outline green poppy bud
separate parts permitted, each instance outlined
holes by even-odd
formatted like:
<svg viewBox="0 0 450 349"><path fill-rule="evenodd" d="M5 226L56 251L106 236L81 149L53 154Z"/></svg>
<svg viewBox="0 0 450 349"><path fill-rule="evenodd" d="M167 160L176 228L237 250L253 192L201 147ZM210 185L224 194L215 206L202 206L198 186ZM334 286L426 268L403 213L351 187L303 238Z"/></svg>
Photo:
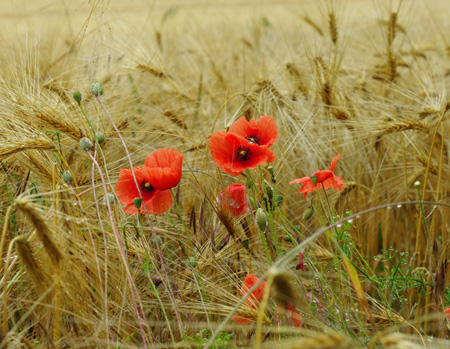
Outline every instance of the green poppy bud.
<svg viewBox="0 0 450 349"><path fill-rule="evenodd" d="M311 176L310 178L312 181L315 186L317 182L317 176L315 175Z"/></svg>
<svg viewBox="0 0 450 349"><path fill-rule="evenodd" d="M262 208L258 208L256 212L256 220L258 227L261 232L265 232L268 222L267 216L265 212Z"/></svg>
<svg viewBox="0 0 450 349"><path fill-rule="evenodd" d="M143 200L139 197L137 197L133 199L133 203L136 208L139 209L140 209L142 201Z"/></svg>
<svg viewBox="0 0 450 349"><path fill-rule="evenodd" d="M73 177L70 171L68 170L67 170L63 173L63 177L62 177L64 182L68 184L72 182L73 181Z"/></svg>
<svg viewBox="0 0 450 349"><path fill-rule="evenodd" d="M266 180L264 180L266 193L267 193L268 198L273 198L274 192L273 194L273 189Z"/></svg>
<svg viewBox="0 0 450 349"><path fill-rule="evenodd" d="M91 89L92 93L96 96L101 95L104 93L102 84L98 83L94 83L91 85Z"/></svg>
<svg viewBox="0 0 450 349"><path fill-rule="evenodd" d="M312 314L315 315L317 314L317 302L314 300L312 300L309 304L309 308Z"/></svg>
<svg viewBox="0 0 450 349"><path fill-rule="evenodd" d="M75 101L76 101L78 105L81 105L82 98L82 94L78 91L77 91L73 93L73 97Z"/></svg>
<svg viewBox="0 0 450 349"><path fill-rule="evenodd" d="M275 195L274 198L275 203L278 205L280 205L282 202L284 198L282 195Z"/></svg>
<svg viewBox="0 0 450 349"><path fill-rule="evenodd" d="M100 132L97 132L96 134L96 138L98 143L101 144L105 141L105 137L104 133Z"/></svg>
<svg viewBox="0 0 450 349"><path fill-rule="evenodd" d="M79 144L82 149L86 151L92 148L93 144L91 140L86 137L84 137L80 140Z"/></svg>
<svg viewBox="0 0 450 349"><path fill-rule="evenodd" d="M102 205L107 205L107 199L109 203L110 204L114 204L115 200L115 195L111 193L108 193L107 196L103 197L102 203L104 204Z"/></svg>
<svg viewBox="0 0 450 349"><path fill-rule="evenodd" d="M192 257L187 258L186 262L188 266L192 268L196 268L198 264L197 261L194 256L190 256Z"/></svg>
<svg viewBox="0 0 450 349"><path fill-rule="evenodd" d="M305 222L310 219L313 215L314 211L314 207L312 204L304 213L303 217L303 221Z"/></svg>

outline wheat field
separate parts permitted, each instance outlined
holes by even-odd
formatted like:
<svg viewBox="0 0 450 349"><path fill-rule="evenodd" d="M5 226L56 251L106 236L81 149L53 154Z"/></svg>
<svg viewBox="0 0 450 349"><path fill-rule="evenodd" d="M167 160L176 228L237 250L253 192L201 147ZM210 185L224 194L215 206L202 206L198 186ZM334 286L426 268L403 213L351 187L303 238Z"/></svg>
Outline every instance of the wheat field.
<svg viewBox="0 0 450 349"><path fill-rule="evenodd" d="M450 190L449 111L450 57L450 2L443 0L232 0L38 1L4 1L1 7L0 94L0 230L0 347L23 348L361 348L445 348L449 346L450 273L449 268ZM121 170L142 167L150 153L170 147L183 155L181 182L166 193L174 202L164 214L126 214L116 187ZM268 115L277 123L277 139L271 148L276 160L234 176L215 165L209 139L215 132L227 131L237 119L256 120ZM306 200L293 180L327 169L336 155L341 156L333 172L345 183L339 190L322 190L315 184ZM218 194L234 183L246 188L248 211L237 218L219 203ZM266 282L245 289L248 274Z"/></svg>

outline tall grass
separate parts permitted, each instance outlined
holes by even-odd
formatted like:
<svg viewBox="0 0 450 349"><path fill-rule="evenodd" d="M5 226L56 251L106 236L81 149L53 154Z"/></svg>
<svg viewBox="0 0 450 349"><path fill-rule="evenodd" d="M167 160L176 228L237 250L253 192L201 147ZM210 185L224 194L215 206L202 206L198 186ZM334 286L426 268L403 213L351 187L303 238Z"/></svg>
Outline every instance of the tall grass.
<svg viewBox="0 0 450 349"><path fill-rule="evenodd" d="M450 305L448 262L449 192L448 107L449 62L448 15L450 7L446 0L419 1L260 1L127 3L98 1L89 2L9 5L0 10L5 19L0 54L0 142L1 234L0 243L0 347L203 347L247 347L330 348L377 347L391 348L448 347L448 321L442 311ZM182 181L173 191L175 204L165 215L128 215L112 196L120 169L141 166L152 151L171 147L184 154ZM207 140L213 132L227 129L238 117L256 118L268 114L276 120L279 134L273 148L277 161L234 178L213 165ZM334 173L345 179L344 191L315 191L306 201L290 181L327 168L335 155L342 154ZM238 220L216 206L216 194L232 183L247 185L251 212ZM266 296L261 310L246 306L239 290L248 272L271 283L274 297ZM301 329L277 321L276 306L289 300L304 317ZM256 209L263 208L268 220L267 229L257 228ZM248 325L238 325L230 319L236 312L256 320ZM86 153L78 144L84 136L94 141L94 147ZM90 91L92 83L101 83L105 94L96 96ZM305 271L296 269L301 251L304 255ZM302 219L311 205L315 210L310 220ZM80 106L71 96L78 90L82 95ZM95 142L98 132L105 133L105 142ZM64 172L69 171L74 181L63 181Z"/></svg>

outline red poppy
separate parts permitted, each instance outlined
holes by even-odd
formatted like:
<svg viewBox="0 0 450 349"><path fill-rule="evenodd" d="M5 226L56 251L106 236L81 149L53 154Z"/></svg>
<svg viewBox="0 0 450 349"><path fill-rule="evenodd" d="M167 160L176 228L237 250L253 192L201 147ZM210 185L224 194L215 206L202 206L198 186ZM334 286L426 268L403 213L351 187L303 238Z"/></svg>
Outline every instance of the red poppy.
<svg viewBox="0 0 450 349"><path fill-rule="evenodd" d="M211 154L215 164L225 172L231 175L236 176L240 174L246 169L251 168L255 168L259 165L269 162L272 162L276 159L274 153L266 146L260 146L256 143L252 143L243 137L238 136L234 134L223 131L213 133L209 140Z"/></svg>
<svg viewBox="0 0 450 349"><path fill-rule="evenodd" d="M137 214L138 210L133 203L133 199L140 197L139 192L141 193L143 200L140 208L140 212L145 214L144 204L149 214L161 214L165 212L172 206L173 202L172 194L169 189L175 187L179 182L181 178L182 164L183 155L171 149L161 149L150 154L147 158L143 168L138 167L134 167L135 176L139 185L139 191L136 186L131 170L124 169L120 169L118 181L115 188L115 193L121 204L125 205L124 212L130 214Z"/></svg>
<svg viewBox="0 0 450 349"><path fill-rule="evenodd" d="M275 120L269 116L262 116L257 120L253 119L249 121L244 117L237 120L231 125L228 132L243 137L252 143L255 143L261 146L265 146L269 147L274 144L277 138L277 126Z"/></svg>
<svg viewBox="0 0 450 349"><path fill-rule="evenodd" d="M306 199L308 193L314 192L315 190L332 188L336 190L344 190L344 182L341 177L336 176L333 172L340 155L333 158L329 170L323 170L315 172L309 177L298 178L288 184L300 183L304 185L299 189L299 193L304 193L304 198Z"/></svg>
<svg viewBox="0 0 450 349"><path fill-rule="evenodd" d="M299 261L297 265L296 266L296 270L300 270L299 269L303 271L305 270L304 261L304 250L303 248L300 252L299 259Z"/></svg>
<svg viewBox="0 0 450 349"><path fill-rule="evenodd" d="M249 212L249 208L245 185L238 184L234 184L229 186L224 190L220 192L217 198L218 204L231 212L234 217L240 217Z"/></svg>
<svg viewBox="0 0 450 349"><path fill-rule="evenodd" d="M258 287L253 291L245 301L244 304L249 307L256 310L259 306L264 296L264 292L266 287L268 287L266 282L262 281ZM240 293L243 297L260 279L252 274L247 274L243 284L240 290ZM246 324L255 320L241 315L236 315L231 319L235 322L239 324Z"/></svg>
<svg viewBox="0 0 450 349"><path fill-rule="evenodd" d="M450 308L448 308L443 311L443 312L446 316L449 321L450 319Z"/></svg>
<svg viewBox="0 0 450 349"><path fill-rule="evenodd" d="M285 307L284 305L278 306L277 307L277 311L278 315L275 318L280 325L282 325L283 324L282 317L287 313L287 316L294 325L296 327L301 327L303 323L301 313L297 310L296 310L292 304L288 304L288 311L286 311Z"/></svg>

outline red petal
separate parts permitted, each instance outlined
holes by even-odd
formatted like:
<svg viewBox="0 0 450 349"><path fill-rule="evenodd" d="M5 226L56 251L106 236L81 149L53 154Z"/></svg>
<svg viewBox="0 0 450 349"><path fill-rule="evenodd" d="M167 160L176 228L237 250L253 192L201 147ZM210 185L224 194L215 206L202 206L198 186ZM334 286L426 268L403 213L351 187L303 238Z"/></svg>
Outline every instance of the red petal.
<svg viewBox="0 0 450 349"><path fill-rule="evenodd" d="M302 316L300 312L294 309L291 313L291 318L293 323L295 327L301 327L303 322L302 321Z"/></svg>
<svg viewBox="0 0 450 349"><path fill-rule="evenodd" d="M274 143L277 139L278 134L277 127L275 120L269 116L262 116L257 120L257 124L260 134L259 133L260 141L260 145L265 145L269 147L274 144Z"/></svg>
<svg viewBox="0 0 450 349"><path fill-rule="evenodd" d="M320 189L323 187L325 190L331 188L339 191L344 189L344 181L339 177L335 175L333 175L333 176L324 181L324 182L317 185L317 188Z"/></svg>
<svg viewBox="0 0 450 349"><path fill-rule="evenodd" d="M314 184L311 179L310 177L302 177L304 178L296 179L295 180L290 182L289 184L301 183L305 184L299 189L299 193L304 193L304 199L306 200L308 192L309 193L310 193L314 192L315 188Z"/></svg>
<svg viewBox="0 0 450 349"><path fill-rule="evenodd" d="M303 271L305 270L304 263L304 250L301 250L299 257L299 261L297 265L296 266L296 270L300 270L299 269Z"/></svg>
<svg viewBox="0 0 450 349"><path fill-rule="evenodd" d="M181 179L182 173L182 167L183 155L180 153L172 149L160 149L150 154L145 161L144 165L148 172L147 178L154 188L161 190L166 190L177 186Z"/></svg>
<svg viewBox="0 0 450 349"><path fill-rule="evenodd" d="M275 120L269 116L261 116L257 121L253 119L248 122L246 118L243 117L235 121L229 128L229 132L242 137L247 137L253 135L255 135L260 138L258 144L262 146L264 145L269 147L275 143L278 134L277 130L277 126Z"/></svg>
<svg viewBox="0 0 450 349"><path fill-rule="evenodd" d="M230 211L234 217L239 217L249 212L248 200L245 186L238 184L234 184L229 186L224 190L219 193L217 200L219 204Z"/></svg>
<svg viewBox="0 0 450 349"><path fill-rule="evenodd" d="M247 324L254 321L255 320L250 319L240 315L237 315L233 317L232 320L238 324Z"/></svg>
<svg viewBox="0 0 450 349"><path fill-rule="evenodd" d="M120 169L119 173L119 177L117 183L115 187L115 192L118 199L120 203L126 205L132 203L133 199L139 197L139 193L133 178L132 171L125 169ZM134 167L134 170L138 184L139 185L145 177L146 171L143 169L138 167Z"/></svg>
<svg viewBox="0 0 450 349"><path fill-rule="evenodd" d="M338 160L339 160L340 156L339 153L337 156L333 158L329 169L330 171L334 171L336 165Z"/></svg>
<svg viewBox="0 0 450 349"><path fill-rule="evenodd" d="M258 287L252 293L246 300L245 304L254 308L257 308L262 300L264 295L264 291L267 286L266 282L262 281ZM243 297L260 279L252 274L247 274L243 284L240 290L240 293Z"/></svg>
<svg viewBox="0 0 450 349"><path fill-rule="evenodd" d="M172 194L170 190L165 190L161 191L156 189L150 194L152 194L150 198L144 201L145 206L149 214L157 214L155 215L161 214L167 211L171 207L173 203L173 199ZM141 206L141 214L145 214L144 206Z"/></svg>
<svg viewBox="0 0 450 349"><path fill-rule="evenodd" d="M322 170L320 171L314 172L312 176L316 176L316 183L317 185L329 178L333 176L333 172L329 170ZM318 189L320 189L319 186Z"/></svg>
<svg viewBox="0 0 450 349"><path fill-rule="evenodd" d="M209 142L211 154L215 164L225 172L231 175L236 176L243 172L245 169L254 168L267 162L272 162L275 160L275 156L271 150L268 147L250 143L246 139L236 135L222 131L220 131L215 133L210 137ZM241 146L245 147L250 150L251 154L247 160L241 160L236 157L236 151Z"/></svg>

